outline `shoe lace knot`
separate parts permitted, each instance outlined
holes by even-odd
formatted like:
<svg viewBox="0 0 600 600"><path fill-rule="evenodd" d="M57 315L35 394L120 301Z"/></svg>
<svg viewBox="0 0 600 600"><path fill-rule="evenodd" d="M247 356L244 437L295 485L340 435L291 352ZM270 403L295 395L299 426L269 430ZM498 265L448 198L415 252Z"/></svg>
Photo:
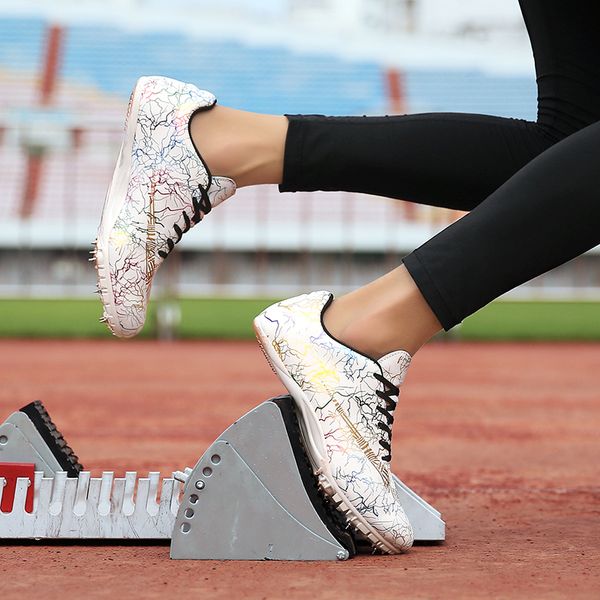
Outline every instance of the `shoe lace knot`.
<svg viewBox="0 0 600 600"><path fill-rule="evenodd" d="M187 211L183 210L184 226L182 229L176 222L173 227L176 237L167 239L168 251L159 250L158 254L164 259L172 252L175 246L181 239L183 235L194 225L200 222L212 209L212 205L210 201L207 189L203 185L199 184L192 194L192 212L190 217Z"/></svg>
<svg viewBox="0 0 600 600"><path fill-rule="evenodd" d="M379 405L375 408L382 415L382 419L378 423L378 427L382 432L382 437L378 443L388 452L380 459L387 462L391 462L391 449L392 427L394 420L393 413L397 404L399 393L399 387L378 373L374 373L375 379L383 385L384 390L376 390L376 395L384 401L384 405Z"/></svg>

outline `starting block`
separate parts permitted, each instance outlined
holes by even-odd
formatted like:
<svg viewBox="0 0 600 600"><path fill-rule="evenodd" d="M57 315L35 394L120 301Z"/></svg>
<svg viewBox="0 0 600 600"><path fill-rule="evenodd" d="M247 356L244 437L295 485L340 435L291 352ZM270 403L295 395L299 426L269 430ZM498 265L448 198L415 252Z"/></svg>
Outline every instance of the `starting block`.
<svg viewBox="0 0 600 600"><path fill-rule="evenodd" d="M227 428L205 452L194 468L187 468L161 480L157 472L141 478L134 472L127 472L123 478L115 478L113 472L104 472L101 477L91 477L55 426L41 403L37 401L12 414L0 427L0 539L71 540L171 540L170 556L175 559L300 560L344 560L360 552L372 552L370 545L347 527L343 519L320 490L303 446L293 399L289 396L281 396L262 403ZM445 523L437 511L394 476L399 499L413 528L416 541L444 541Z"/></svg>

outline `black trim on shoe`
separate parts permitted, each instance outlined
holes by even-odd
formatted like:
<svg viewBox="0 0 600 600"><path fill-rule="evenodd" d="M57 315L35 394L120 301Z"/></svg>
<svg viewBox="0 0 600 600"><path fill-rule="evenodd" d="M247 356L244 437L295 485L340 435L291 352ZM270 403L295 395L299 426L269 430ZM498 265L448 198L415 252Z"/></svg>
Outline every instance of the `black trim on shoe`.
<svg viewBox="0 0 600 600"><path fill-rule="evenodd" d="M203 158L196 145L193 139L191 132L191 123L193 118L197 113L204 112L210 110L216 106L217 102L216 96L213 103L209 105L197 107L190 115L188 121L188 135L192 145L199 159L202 163L207 172L208 178L208 183L206 189L209 190L211 186L213 178L211 171Z"/></svg>

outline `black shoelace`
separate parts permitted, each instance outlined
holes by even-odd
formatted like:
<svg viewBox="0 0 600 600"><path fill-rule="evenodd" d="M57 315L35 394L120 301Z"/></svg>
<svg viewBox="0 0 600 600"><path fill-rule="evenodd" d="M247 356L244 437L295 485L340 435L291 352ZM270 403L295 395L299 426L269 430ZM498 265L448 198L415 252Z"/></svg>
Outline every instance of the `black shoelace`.
<svg viewBox="0 0 600 600"><path fill-rule="evenodd" d="M202 185L198 185L198 193L194 193L192 197L192 202L193 212L191 218L184 210L183 215L185 224L183 230L179 225L175 224L174 229L176 235L175 239L167 238L168 251L159 250L158 254L164 259L172 252L175 246L181 239L183 235L191 228L192 224L196 224L200 222L206 214L208 214L212 209L207 190Z"/></svg>
<svg viewBox="0 0 600 600"><path fill-rule="evenodd" d="M377 406L377 410L385 417L386 422L380 421L377 427L382 430L384 434L383 438L379 440L379 444L387 451L387 455L383 456L382 460L389 462L391 461L391 449L392 427L394 420L393 413L397 404L397 400L394 400L393 396L399 397L399 388L384 377L378 373L374 373L375 378L384 385L384 391L378 390L376 392L377 396L385 401L385 407L381 406Z"/></svg>

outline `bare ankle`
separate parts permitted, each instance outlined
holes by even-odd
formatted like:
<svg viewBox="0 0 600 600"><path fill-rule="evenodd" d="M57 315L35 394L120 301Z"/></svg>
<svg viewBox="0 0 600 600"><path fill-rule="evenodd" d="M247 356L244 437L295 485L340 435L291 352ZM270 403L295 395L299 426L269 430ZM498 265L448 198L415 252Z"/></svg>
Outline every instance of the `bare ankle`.
<svg viewBox="0 0 600 600"><path fill-rule="evenodd" d="M401 266L371 283L334 301L325 313L324 318L325 325L338 340L375 359L397 350L403 350L413 355L436 333L441 330L441 325L427 303L405 267Z"/></svg>
<svg viewBox="0 0 600 600"><path fill-rule="evenodd" d="M191 135L196 147L204 159L213 175L229 177L235 181L238 187L269 183L281 183L283 168L283 158L285 139L287 132L287 118L282 116L264 115L241 111L218 105L207 111L195 114L191 123Z"/></svg>
<svg viewBox="0 0 600 600"><path fill-rule="evenodd" d="M333 336L342 343L373 359L377 360L394 351L401 350L408 352L411 356L415 354L424 342L411 339L391 325L389 320L384 313L373 312L359 317L349 323L344 327L338 327L334 324L332 328L328 327L328 322L324 319L325 325Z"/></svg>

